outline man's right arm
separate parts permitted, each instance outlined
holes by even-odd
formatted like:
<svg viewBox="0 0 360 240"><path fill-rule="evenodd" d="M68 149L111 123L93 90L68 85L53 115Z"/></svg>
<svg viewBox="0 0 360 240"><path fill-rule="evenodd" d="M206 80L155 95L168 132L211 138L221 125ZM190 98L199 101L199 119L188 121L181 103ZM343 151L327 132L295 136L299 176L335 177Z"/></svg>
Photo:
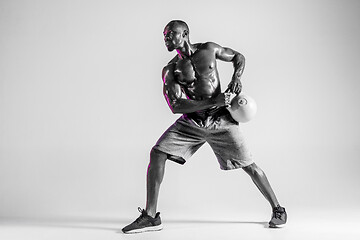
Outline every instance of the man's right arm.
<svg viewBox="0 0 360 240"><path fill-rule="evenodd" d="M182 88L180 84L175 80L174 73L174 68L175 64L170 64L163 68L162 76L164 84L163 91L164 96L170 108L174 114L179 113L183 114L185 113L189 113L206 109L215 106L225 106L230 104L230 94L224 93L219 94L218 97L201 100L193 100L188 98Z"/></svg>

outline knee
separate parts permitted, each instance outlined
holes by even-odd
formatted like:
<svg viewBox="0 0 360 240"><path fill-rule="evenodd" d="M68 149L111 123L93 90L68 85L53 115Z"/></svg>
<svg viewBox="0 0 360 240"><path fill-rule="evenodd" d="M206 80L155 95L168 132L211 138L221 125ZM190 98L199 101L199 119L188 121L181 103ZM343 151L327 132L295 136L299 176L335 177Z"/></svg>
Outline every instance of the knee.
<svg viewBox="0 0 360 240"><path fill-rule="evenodd" d="M261 168L259 167L254 163L252 163L252 164L244 168L245 171L249 174L253 176L261 176L259 177L265 176L265 174Z"/></svg>
<svg viewBox="0 0 360 240"><path fill-rule="evenodd" d="M152 148L150 152L150 160L149 167L156 167L156 166L160 167L165 165L165 161L167 160L167 155L164 153L160 151L153 148Z"/></svg>

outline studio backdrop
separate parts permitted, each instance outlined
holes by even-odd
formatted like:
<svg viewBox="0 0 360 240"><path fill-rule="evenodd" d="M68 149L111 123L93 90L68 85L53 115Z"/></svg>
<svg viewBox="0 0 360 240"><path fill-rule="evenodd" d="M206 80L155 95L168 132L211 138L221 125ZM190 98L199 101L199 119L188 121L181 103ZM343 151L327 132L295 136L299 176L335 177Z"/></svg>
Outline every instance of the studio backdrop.
<svg viewBox="0 0 360 240"><path fill-rule="evenodd" d="M265 171L280 202L292 212L314 209L338 209L344 207L359 211L360 194L359 190L360 118L359 102L360 30L360 1L315 0L293 1L278 0L270 1L165 1L67 0L61 1L1 0L0 5L0 218L77 217L94 217L131 219L138 215L137 206L145 207L146 174L150 150L160 136L179 116L172 114L163 96L161 73L163 67L175 56L176 52L168 52L163 41L163 28L171 19L181 19L189 23L191 43L212 41L240 52L246 57L246 67L242 77L243 91L254 98L258 106L256 118L240 126L250 146L256 163ZM233 219L249 220L255 216L268 220L271 208L243 170L221 171L214 154L209 146L205 145L183 166L168 161L161 190L158 209L164 218ZM217 62L224 91L231 78L234 69L231 63Z"/></svg>

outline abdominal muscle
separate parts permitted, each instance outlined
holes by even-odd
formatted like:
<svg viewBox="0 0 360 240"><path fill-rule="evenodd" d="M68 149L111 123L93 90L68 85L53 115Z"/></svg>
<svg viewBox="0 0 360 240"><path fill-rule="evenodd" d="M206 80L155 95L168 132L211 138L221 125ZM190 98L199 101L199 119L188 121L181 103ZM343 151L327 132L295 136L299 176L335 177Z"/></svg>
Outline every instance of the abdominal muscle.
<svg viewBox="0 0 360 240"><path fill-rule="evenodd" d="M201 100L213 98L219 95L221 92L219 81L217 78L202 78L194 80L191 84L186 85L188 86L183 86L183 88L188 98L194 100ZM216 112L219 107L214 106L207 109L202 110L198 111L188 114L186 114L187 116L193 119L201 119L205 120L208 116L213 115L210 113Z"/></svg>
<svg viewBox="0 0 360 240"><path fill-rule="evenodd" d="M221 91L219 81L217 78L213 78L209 77L211 78L202 78L196 79L192 82L187 84L188 85L183 85L183 89L184 89L186 94L190 99L195 100L202 100L212 98L217 96Z"/></svg>
<svg viewBox="0 0 360 240"><path fill-rule="evenodd" d="M176 63L176 66L174 71L175 79L181 86L187 96L188 99L195 100L203 100L217 97L221 92L221 90L218 72L217 73L215 58L207 57L203 57L203 52L199 52L195 53L193 58L189 58L180 60ZM217 107L211 107L207 109L195 112L196 116L198 112L201 116L204 113ZM202 61L196 60L198 54L202 54ZM195 60L191 59L195 58Z"/></svg>

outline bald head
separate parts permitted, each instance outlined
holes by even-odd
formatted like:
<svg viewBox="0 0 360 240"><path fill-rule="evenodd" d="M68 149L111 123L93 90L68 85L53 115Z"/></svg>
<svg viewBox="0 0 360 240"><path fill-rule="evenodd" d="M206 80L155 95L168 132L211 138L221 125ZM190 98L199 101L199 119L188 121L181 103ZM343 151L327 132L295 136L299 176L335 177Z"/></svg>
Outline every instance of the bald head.
<svg viewBox="0 0 360 240"><path fill-rule="evenodd" d="M189 32L189 28L187 24L184 21L180 20L174 20L170 21L167 25L167 26L172 27L181 28L183 30L187 30L185 31Z"/></svg>
<svg viewBox="0 0 360 240"><path fill-rule="evenodd" d="M182 34L184 38L189 39L189 28L187 24L184 21L180 20L171 20L166 26L164 31L166 30L170 31L169 30L179 33L181 33Z"/></svg>
<svg viewBox="0 0 360 240"><path fill-rule="evenodd" d="M164 33L164 39L167 47L169 51L171 51L175 49L178 49L184 46L185 42L189 42L189 30L188 26L184 21L180 20L172 20L165 26Z"/></svg>

